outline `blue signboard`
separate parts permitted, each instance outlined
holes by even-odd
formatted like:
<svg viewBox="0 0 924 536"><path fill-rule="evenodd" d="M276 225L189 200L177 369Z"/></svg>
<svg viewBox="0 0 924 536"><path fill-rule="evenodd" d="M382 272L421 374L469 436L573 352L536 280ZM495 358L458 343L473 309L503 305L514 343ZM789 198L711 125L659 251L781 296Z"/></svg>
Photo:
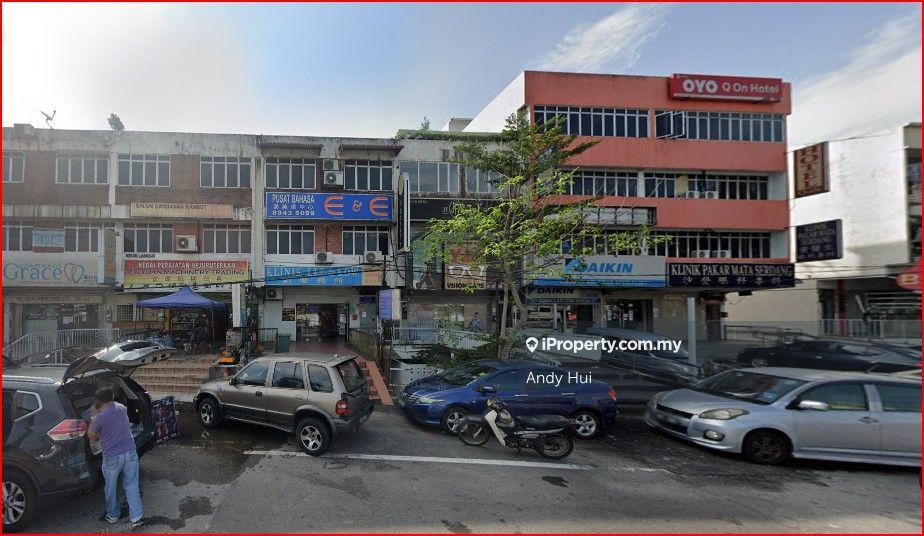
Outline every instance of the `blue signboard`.
<svg viewBox="0 0 924 536"><path fill-rule="evenodd" d="M362 286L363 266L292 266L266 265L265 270L265 285L271 286Z"/></svg>
<svg viewBox="0 0 924 536"><path fill-rule="evenodd" d="M385 289L379 291L379 315L382 320L401 320L400 289Z"/></svg>
<svg viewBox="0 0 924 536"><path fill-rule="evenodd" d="M65 248L65 233L64 229L46 229L34 228L32 232L32 243L33 247L39 247L61 249Z"/></svg>
<svg viewBox="0 0 924 536"><path fill-rule="evenodd" d="M289 192L265 192L266 219L298 219L352 221L391 221L393 217L393 197L389 194L329 193Z"/></svg>

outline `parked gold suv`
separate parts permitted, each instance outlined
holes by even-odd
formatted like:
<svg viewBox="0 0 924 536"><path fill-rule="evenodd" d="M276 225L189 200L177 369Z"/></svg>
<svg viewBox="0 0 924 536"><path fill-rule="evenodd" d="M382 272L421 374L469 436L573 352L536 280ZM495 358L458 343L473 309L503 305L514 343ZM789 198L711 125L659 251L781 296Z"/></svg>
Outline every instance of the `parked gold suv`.
<svg viewBox="0 0 924 536"><path fill-rule="evenodd" d="M310 455L321 455L329 448L339 431L354 430L372 414L375 405L369 397L367 381L355 357L313 353L286 353L257 359L250 362L231 378L210 381L202 385L194 400L201 423L208 428L219 427L224 420L233 420L277 428L293 433L301 448Z"/></svg>

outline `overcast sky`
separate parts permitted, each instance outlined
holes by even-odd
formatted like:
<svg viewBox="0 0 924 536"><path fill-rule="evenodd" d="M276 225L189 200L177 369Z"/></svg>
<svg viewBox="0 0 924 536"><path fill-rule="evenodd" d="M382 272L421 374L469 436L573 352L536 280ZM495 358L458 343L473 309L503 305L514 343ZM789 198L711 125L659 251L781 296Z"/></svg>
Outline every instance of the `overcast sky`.
<svg viewBox="0 0 924 536"><path fill-rule="evenodd" d="M41 111L55 112L55 128L106 129L108 114L116 112L129 130L152 130L312 135L391 136L400 128L416 128L425 115L437 129L450 117L471 117L523 69L666 75L679 72L782 77L794 85L794 111L788 128L792 146L921 119L921 13L915 4L551 4L219 5L3 4L2 125L24 122L45 126Z"/></svg>

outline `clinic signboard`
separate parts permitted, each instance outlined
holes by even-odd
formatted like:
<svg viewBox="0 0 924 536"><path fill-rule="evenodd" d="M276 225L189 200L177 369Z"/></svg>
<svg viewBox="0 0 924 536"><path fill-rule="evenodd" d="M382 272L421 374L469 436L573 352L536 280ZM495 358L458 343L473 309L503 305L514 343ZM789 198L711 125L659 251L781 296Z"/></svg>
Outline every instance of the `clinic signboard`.
<svg viewBox="0 0 924 536"><path fill-rule="evenodd" d="M381 286L383 282L383 271L381 267L366 267L359 265L296 266L286 265L266 265L264 271L265 279L264 284L268 286Z"/></svg>
<svg viewBox="0 0 924 536"><path fill-rule="evenodd" d="M55 261L5 260L3 264L2 282L4 287L30 286L37 287L45 287L50 286L57 287L94 286L99 285L99 268L97 258L85 260L75 260L64 262Z"/></svg>
<svg viewBox="0 0 924 536"><path fill-rule="evenodd" d="M782 100L784 84L782 79L694 74L674 74L669 81L669 89L670 97L674 99L685 99L720 100L754 102L778 102Z"/></svg>
<svg viewBox="0 0 924 536"><path fill-rule="evenodd" d="M842 258L842 219L833 220L796 226L796 262L804 262L830 260Z"/></svg>
<svg viewBox="0 0 924 536"><path fill-rule="evenodd" d="M549 267L541 269L543 274L533 279L532 286L571 287L650 288L661 288L666 286L666 256L603 256L585 256L581 258L564 257L547 263L541 262L536 264Z"/></svg>
<svg viewBox="0 0 924 536"><path fill-rule="evenodd" d="M392 196L387 194L331 193L281 192L266 192L265 197L266 219L273 219L353 221L392 221L394 217L394 201Z"/></svg>
<svg viewBox="0 0 924 536"><path fill-rule="evenodd" d="M770 288L791 287L795 286L794 264L736 263L705 263L668 263L668 286L673 287L705 287L710 288L733 287L763 287Z"/></svg>
<svg viewBox="0 0 924 536"><path fill-rule="evenodd" d="M249 279L249 266L248 261L188 260L124 260L124 287L128 288L193 286L211 284L243 283Z"/></svg>

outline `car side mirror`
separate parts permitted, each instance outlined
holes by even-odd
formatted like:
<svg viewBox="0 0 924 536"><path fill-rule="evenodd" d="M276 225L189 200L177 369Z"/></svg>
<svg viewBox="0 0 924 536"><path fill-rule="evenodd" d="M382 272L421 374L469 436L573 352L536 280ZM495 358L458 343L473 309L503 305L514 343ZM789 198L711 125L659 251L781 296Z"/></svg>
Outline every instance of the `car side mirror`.
<svg viewBox="0 0 924 536"><path fill-rule="evenodd" d="M797 407L801 410L820 411L826 411L830 410L830 405L824 402L808 400L803 400L798 403Z"/></svg>
<svg viewBox="0 0 924 536"><path fill-rule="evenodd" d="M229 384L230 386L234 386L236 383L236 377L231 377L229 380Z"/></svg>
<svg viewBox="0 0 924 536"><path fill-rule="evenodd" d="M485 386L481 386L480 391L483 395L491 395L495 393L496 393L496 387L491 385L483 385Z"/></svg>

